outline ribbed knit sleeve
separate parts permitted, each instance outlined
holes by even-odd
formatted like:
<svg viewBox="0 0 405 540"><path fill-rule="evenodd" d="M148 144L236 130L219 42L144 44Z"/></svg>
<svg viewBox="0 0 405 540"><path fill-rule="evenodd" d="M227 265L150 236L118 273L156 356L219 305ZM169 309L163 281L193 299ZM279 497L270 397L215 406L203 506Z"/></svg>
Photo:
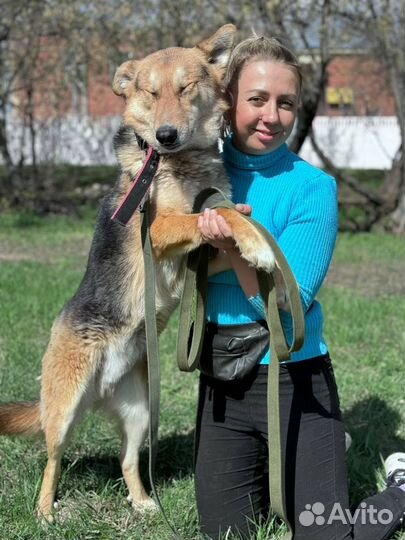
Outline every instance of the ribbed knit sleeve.
<svg viewBox="0 0 405 540"><path fill-rule="evenodd" d="M308 179L297 193L289 214L288 224L279 237L278 242L294 274L300 289L303 305L305 311L310 307L325 277L331 261L337 235L338 225L338 215L336 185L334 179L322 173L321 175Z"/></svg>
<svg viewBox="0 0 405 540"><path fill-rule="evenodd" d="M262 296L258 293L254 296L252 296L248 297L249 304L253 306L262 319L266 319L266 307L263 300Z"/></svg>

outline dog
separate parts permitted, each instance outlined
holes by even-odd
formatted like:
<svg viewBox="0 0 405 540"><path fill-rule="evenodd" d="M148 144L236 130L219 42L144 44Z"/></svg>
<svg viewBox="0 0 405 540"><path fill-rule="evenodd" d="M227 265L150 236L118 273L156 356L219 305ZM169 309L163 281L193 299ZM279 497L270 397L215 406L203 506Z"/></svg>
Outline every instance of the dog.
<svg viewBox="0 0 405 540"><path fill-rule="evenodd" d="M197 224L199 214L192 213L194 199L205 187L216 186L230 197L230 185L217 148L221 119L228 106L221 84L234 39L235 27L228 24L192 48L170 48L153 53L140 60L128 60L117 69L113 82L113 91L125 100L122 124L113 142L121 171L116 184L102 201L84 277L77 291L64 307L53 324L49 343L43 359L40 400L0 405L0 434L29 435L41 432L45 435L48 457L37 506L37 515L50 523L61 466L61 457L74 427L87 410L100 405L117 418L122 431L121 468L133 507L141 510L153 506L154 502L146 493L139 474L139 450L146 436L148 423L147 374L144 311L145 281L140 226L140 213L136 212L125 228L111 218L124 199L145 158L145 143L159 152L160 162L149 192L152 217L150 231L156 269L156 312L158 331L162 332L180 299L187 253L201 246L202 240ZM217 209L231 226L242 256L253 266L270 272L274 267L273 253L257 230L234 209Z"/></svg>

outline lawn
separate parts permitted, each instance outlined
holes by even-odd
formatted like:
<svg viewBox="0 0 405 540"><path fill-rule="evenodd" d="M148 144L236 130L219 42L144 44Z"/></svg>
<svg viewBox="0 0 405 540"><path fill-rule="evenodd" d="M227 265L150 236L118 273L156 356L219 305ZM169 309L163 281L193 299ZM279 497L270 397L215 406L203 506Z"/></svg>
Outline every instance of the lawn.
<svg viewBox="0 0 405 540"><path fill-rule="evenodd" d="M326 316L326 334L335 368L345 420L354 442L348 456L352 502L357 502L383 487L382 458L394 451L404 450L404 403L404 333L405 305L403 275L405 252L403 239L378 233L354 235L341 234L332 268L320 296ZM63 539L90 539L163 540L171 535L159 514L139 516L129 508L118 462L120 442L114 426L100 414L91 414L77 430L64 456L62 476L58 491L59 507L56 524L42 528L33 515L46 455L43 439L0 439L0 538L10 540ZM78 285L83 272L92 229L93 213L79 219L64 217L37 218L29 214L9 214L0 215L0 401L38 397L41 358L46 346L53 318ZM192 453L198 375L178 373L174 357L176 322L175 316L161 339L162 371L162 405L159 456L156 476L162 501L170 519L187 540L199 539L192 479ZM277 537L261 528L258 539ZM146 483L147 455L145 450L142 456L143 470Z"/></svg>

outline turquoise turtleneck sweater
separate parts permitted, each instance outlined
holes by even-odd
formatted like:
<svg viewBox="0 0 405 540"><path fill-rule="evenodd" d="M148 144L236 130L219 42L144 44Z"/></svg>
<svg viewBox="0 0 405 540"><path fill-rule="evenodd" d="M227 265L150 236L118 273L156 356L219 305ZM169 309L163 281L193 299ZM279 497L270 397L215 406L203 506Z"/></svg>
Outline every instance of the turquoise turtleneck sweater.
<svg viewBox="0 0 405 540"><path fill-rule="evenodd" d="M286 144L267 154L258 156L245 154L236 149L231 138L227 138L223 147L223 158L232 186L232 199L234 203L246 203L252 206L252 217L266 227L275 238L283 252L294 274L299 286L305 315L306 332L303 348L292 354L292 361L309 359L326 353L328 349L323 336L323 316L321 306L315 298L322 284L330 264L335 244L338 226L337 191L334 179L288 150ZM225 271L209 277L207 320L221 324L242 324L264 318L263 305L259 297L247 299L233 271ZM292 339L292 322L289 314L281 310L281 318L288 341ZM260 363L270 363L269 350Z"/></svg>

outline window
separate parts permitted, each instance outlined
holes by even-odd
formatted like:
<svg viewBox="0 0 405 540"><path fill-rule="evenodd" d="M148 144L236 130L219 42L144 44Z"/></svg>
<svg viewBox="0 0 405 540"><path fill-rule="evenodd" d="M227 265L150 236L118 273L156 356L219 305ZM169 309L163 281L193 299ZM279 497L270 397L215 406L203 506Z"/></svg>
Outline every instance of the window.
<svg viewBox="0 0 405 540"><path fill-rule="evenodd" d="M353 105L354 101L354 96L353 89L349 87L327 87L326 92L326 102L329 106L334 107L349 107Z"/></svg>

